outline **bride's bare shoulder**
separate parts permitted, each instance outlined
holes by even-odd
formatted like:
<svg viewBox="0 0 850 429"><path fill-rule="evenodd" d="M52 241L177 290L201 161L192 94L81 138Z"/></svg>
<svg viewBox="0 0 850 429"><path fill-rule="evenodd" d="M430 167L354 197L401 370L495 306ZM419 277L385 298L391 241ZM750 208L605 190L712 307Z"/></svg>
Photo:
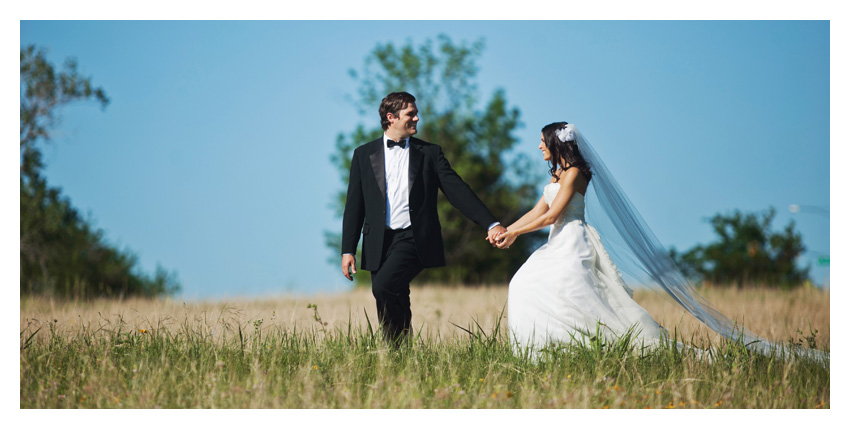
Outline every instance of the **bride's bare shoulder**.
<svg viewBox="0 0 850 429"><path fill-rule="evenodd" d="M575 181L578 176L578 168L566 168L568 169L558 171L557 174L558 176L556 181L554 177L553 179L555 181L559 182L563 184Z"/></svg>
<svg viewBox="0 0 850 429"><path fill-rule="evenodd" d="M588 182L583 173L577 168L566 168L568 169L558 171L558 178L557 182L563 185L571 185L575 190L583 195L587 192Z"/></svg>

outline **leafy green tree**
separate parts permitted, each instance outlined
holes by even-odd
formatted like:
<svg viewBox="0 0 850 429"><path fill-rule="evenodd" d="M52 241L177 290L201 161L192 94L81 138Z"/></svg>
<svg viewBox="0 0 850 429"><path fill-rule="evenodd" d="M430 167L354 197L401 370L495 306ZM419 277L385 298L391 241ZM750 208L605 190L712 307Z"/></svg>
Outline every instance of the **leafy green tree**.
<svg viewBox="0 0 850 429"><path fill-rule="evenodd" d="M671 249L671 254L686 275L693 279L716 285L734 285L740 288L753 285L761 285L786 288L799 286L809 279L809 267L798 268L795 262L805 250L800 233L795 231L793 219L780 232L774 232L771 226L777 211L772 207L764 213L744 213L736 211L730 215L715 214L709 221L718 237L716 242L706 245L698 245L682 254L678 254L675 249Z"/></svg>
<svg viewBox="0 0 850 429"><path fill-rule="evenodd" d="M497 88L482 108L478 107L478 89L474 82L478 69L476 62L484 47L483 41L455 44L448 36L438 35L436 44L430 39L417 46L408 41L398 48L392 43L378 44L366 59L362 72L350 71L350 75L359 82L357 97L351 100L361 115L370 115L368 126L361 123L348 134L340 133L337 138L336 151L331 160L338 169L343 186L337 194L334 203L339 218L343 214L352 152L356 147L380 137L383 132L377 112L381 100L386 94L396 91L406 91L416 96L420 115L418 138L441 145L452 166L477 194L498 219L507 225L532 207L539 195L546 168L542 164L532 167L529 159L521 154L512 154L511 150L520 141L511 134L521 125L519 109L508 106L504 90ZM543 233L523 237L508 251L493 249L485 240L486 232L465 218L440 194L438 205L447 260L446 268L425 270L417 279L420 283L456 283L473 284L506 282L540 242ZM339 262L340 236L338 231L326 232L326 242L333 252L332 261ZM358 272L358 282L368 282L368 273Z"/></svg>
<svg viewBox="0 0 850 429"><path fill-rule="evenodd" d="M59 297L88 298L98 296L122 296L131 295L152 296L176 292L180 288L176 276L159 267L152 278L136 269L137 259L131 252L118 250L107 244L101 230L95 228L74 209L68 198L61 195L60 189L49 186L43 174L42 145L50 141L50 132L59 121L58 110L68 103L95 100L104 109L109 101L103 89L92 85L90 78L79 75L75 59L67 59L62 70L58 70L46 59L44 51L32 45L20 50L20 219L20 294L49 294Z"/></svg>

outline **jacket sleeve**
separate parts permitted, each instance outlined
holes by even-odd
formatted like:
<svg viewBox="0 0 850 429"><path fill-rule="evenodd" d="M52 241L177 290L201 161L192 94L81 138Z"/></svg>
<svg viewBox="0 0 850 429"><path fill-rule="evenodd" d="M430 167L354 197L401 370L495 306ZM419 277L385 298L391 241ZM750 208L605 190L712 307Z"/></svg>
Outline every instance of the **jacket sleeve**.
<svg viewBox="0 0 850 429"><path fill-rule="evenodd" d="M343 217L341 244L341 254L355 254L360 237L360 231L363 225L365 216L365 210L358 156L358 151L355 150L351 164L347 194Z"/></svg>
<svg viewBox="0 0 850 429"><path fill-rule="evenodd" d="M441 147L435 145L437 149L436 169L441 189L446 196L449 202L465 216L477 224L486 229L497 220L489 210L477 196L469 186L452 168L449 162L445 157Z"/></svg>

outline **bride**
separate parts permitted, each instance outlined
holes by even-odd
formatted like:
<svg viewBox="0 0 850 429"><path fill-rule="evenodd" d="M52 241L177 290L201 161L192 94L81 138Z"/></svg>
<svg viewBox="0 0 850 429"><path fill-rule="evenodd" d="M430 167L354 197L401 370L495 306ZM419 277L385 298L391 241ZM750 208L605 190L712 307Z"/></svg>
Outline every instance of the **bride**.
<svg viewBox="0 0 850 429"><path fill-rule="evenodd" d="M522 234L550 227L548 241L533 253L510 281L507 307L509 329L514 348L539 349L551 343L585 342L593 336L600 335L609 340L628 334L639 344L648 345L657 344L667 336L667 331L631 298L633 294L622 279L618 266L642 284L663 289L699 320L727 339L741 341L750 348L763 353L786 352L813 357L825 362L829 354L820 351L796 348L769 342L744 329L714 309L694 290L623 192L591 146L573 124L556 122L543 127L539 148L550 165L551 181L543 188L543 195L536 205L491 243L505 250ZM585 221L585 208L594 227ZM618 250L610 256L605 247ZM597 228L603 231L601 238Z"/></svg>

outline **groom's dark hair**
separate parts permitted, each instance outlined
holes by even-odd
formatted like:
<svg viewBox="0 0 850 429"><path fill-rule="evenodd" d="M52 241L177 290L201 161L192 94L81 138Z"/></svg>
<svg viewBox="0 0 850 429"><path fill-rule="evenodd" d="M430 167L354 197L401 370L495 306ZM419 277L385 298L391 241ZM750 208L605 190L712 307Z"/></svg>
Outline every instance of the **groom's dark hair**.
<svg viewBox="0 0 850 429"><path fill-rule="evenodd" d="M400 110L404 109L407 104L415 102L415 97L407 92L393 92L384 97L379 108L379 114L381 118L381 125L384 130L387 130L390 123L386 116L388 112L394 115L393 116L397 117Z"/></svg>

